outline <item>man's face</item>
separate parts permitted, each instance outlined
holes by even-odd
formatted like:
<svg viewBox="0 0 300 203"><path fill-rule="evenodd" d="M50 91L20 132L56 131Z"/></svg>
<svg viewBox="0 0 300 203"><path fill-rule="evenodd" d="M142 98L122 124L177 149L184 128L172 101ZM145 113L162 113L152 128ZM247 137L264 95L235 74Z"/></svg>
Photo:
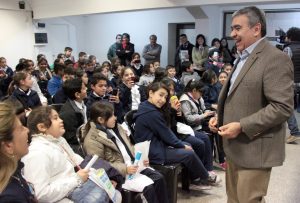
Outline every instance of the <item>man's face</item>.
<svg viewBox="0 0 300 203"><path fill-rule="evenodd" d="M6 67L7 63L6 65L6 59L2 59L1 61L0 59L0 67L4 67L2 68Z"/></svg>
<svg viewBox="0 0 300 203"><path fill-rule="evenodd" d="M257 41L261 38L261 25L262 24L258 23L252 27L250 27L248 17L245 15L240 15L233 18L231 28L232 29L231 33L231 37L235 40L236 44L237 50L241 52Z"/></svg>
<svg viewBox="0 0 300 203"><path fill-rule="evenodd" d="M156 38L152 36L151 38L150 36L150 43L151 45L155 45L157 40Z"/></svg>
<svg viewBox="0 0 300 203"><path fill-rule="evenodd" d="M116 41L116 43L121 43L122 37L123 36L117 36Z"/></svg>

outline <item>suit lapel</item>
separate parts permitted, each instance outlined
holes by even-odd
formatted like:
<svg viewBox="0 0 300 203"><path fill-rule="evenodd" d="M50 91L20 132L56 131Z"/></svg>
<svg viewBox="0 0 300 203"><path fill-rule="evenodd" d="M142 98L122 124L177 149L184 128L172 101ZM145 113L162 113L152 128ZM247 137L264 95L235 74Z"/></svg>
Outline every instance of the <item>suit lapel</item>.
<svg viewBox="0 0 300 203"><path fill-rule="evenodd" d="M238 86L242 80L245 76L247 72L251 69L252 66L259 56L259 54L265 46L268 41L266 41L266 38L259 43L249 56L247 60L243 66L234 83L232 87L230 92L228 94L228 98L231 95Z"/></svg>

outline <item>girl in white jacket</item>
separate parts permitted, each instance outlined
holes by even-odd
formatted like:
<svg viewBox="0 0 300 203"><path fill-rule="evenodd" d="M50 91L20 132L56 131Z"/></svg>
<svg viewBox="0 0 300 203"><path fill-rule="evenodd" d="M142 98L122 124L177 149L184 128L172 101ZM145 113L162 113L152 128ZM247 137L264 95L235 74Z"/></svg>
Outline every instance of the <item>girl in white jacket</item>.
<svg viewBox="0 0 300 203"><path fill-rule="evenodd" d="M22 159L25 165L24 170L24 175L29 182L33 183L37 197L40 202L56 202L66 198L68 198L75 202L86 202L90 203L97 202L110 202L107 193L93 182L88 179L88 171L80 168L79 165L83 160L83 158L73 152L70 146L62 136L65 131L63 123L56 111L50 107L40 107L31 112L28 118L28 126L32 134L32 141L29 149L29 153ZM77 167L77 172L73 169Z"/></svg>

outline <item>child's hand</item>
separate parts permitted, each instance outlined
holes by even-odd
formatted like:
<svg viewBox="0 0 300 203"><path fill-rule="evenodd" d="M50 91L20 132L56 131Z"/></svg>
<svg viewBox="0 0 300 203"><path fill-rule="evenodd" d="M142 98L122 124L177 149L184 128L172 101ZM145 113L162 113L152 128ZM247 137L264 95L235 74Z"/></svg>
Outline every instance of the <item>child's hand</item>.
<svg viewBox="0 0 300 203"><path fill-rule="evenodd" d="M111 182L114 187L115 189L117 185L117 182L113 180L111 180Z"/></svg>
<svg viewBox="0 0 300 203"><path fill-rule="evenodd" d="M218 132L218 128L217 127L218 121L217 117L212 117L209 121L209 129L213 132L215 133Z"/></svg>
<svg viewBox="0 0 300 203"><path fill-rule="evenodd" d="M143 163L145 167L148 167L149 165L149 160L144 160Z"/></svg>
<svg viewBox="0 0 300 203"><path fill-rule="evenodd" d="M132 166L134 165L130 166L127 166L127 174L135 174L137 172L138 166Z"/></svg>
<svg viewBox="0 0 300 203"><path fill-rule="evenodd" d="M89 176L89 171L84 169L79 169L81 170L77 171L77 175L79 175L82 181L85 182L86 182Z"/></svg>
<svg viewBox="0 0 300 203"><path fill-rule="evenodd" d="M206 111L204 114L204 116L205 118L211 116L215 114L215 112L213 111Z"/></svg>
<svg viewBox="0 0 300 203"><path fill-rule="evenodd" d="M120 101L118 94L117 96L112 95L109 97L109 101L112 102L117 103L117 105Z"/></svg>

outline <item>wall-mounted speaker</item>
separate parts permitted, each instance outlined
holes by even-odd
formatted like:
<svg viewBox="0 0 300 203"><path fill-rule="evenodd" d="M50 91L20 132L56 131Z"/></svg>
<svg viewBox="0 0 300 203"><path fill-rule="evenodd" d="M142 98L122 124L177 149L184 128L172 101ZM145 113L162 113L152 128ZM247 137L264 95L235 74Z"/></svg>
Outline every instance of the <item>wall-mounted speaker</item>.
<svg viewBox="0 0 300 203"><path fill-rule="evenodd" d="M37 24L38 28L45 28L45 23L39 23Z"/></svg>
<svg viewBox="0 0 300 203"><path fill-rule="evenodd" d="M19 1L19 8L21 9L25 9L25 1Z"/></svg>

